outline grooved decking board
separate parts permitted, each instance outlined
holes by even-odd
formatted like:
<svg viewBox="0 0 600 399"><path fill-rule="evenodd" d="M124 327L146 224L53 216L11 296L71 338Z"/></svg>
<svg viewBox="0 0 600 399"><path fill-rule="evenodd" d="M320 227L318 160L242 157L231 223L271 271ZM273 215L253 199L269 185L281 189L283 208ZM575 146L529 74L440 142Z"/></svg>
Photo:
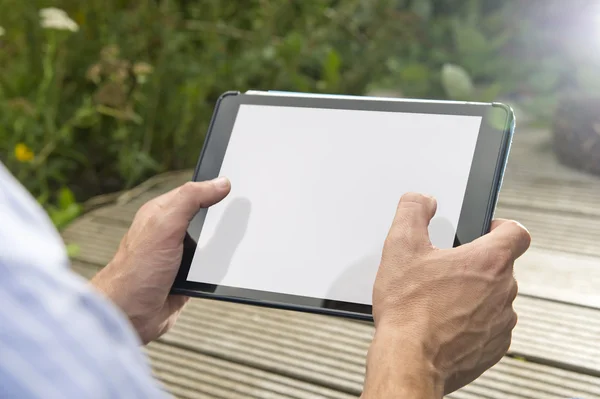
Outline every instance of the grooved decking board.
<svg viewBox="0 0 600 399"><path fill-rule="evenodd" d="M157 376L163 380L174 395L181 398L308 397L342 398L344 394L358 395L362 385L364 358L373 330L369 325L341 319L205 300L194 300L183 313L176 327L162 339L163 344L152 344L149 350ZM563 299L573 298L573 290L581 291L581 300L591 297L597 276L593 263L600 255L600 189L600 179L568 168L558 163L551 152L548 132L534 131L516 135L496 216L518 219L532 231L534 249L517 262L517 276L522 267L526 286L549 297L564 295ZM515 304L520 317L511 348L512 353L566 367L600 374L600 311L520 296ZM547 366L506 358L476 382L449 397L455 399L491 399L502 398L533 399L600 398L600 379ZM134 214L144 202L185 182L192 175L189 170L155 181L125 195L125 202L100 208L75 221L63 234L66 241L79 244L81 249L74 262L73 269L88 278L111 259ZM244 375L243 381L235 378Z"/></svg>
<svg viewBox="0 0 600 399"><path fill-rule="evenodd" d="M512 219L519 221L530 231L532 238L532 246L558 251L583 254L600 257L600 218L588 215L582 215L550 213L538 210L500 207L496 213L496 217Z"/></svg>
<svg viewBox="0 0 600 399"><path fill-rule="evenodd" d="M127 231L127 227L120 225L98 221L91 217L87 216L83 216L72 223L62 234L64 240L68 243L73 243L79 246L79 251L74 257L75 260L102 266L106 265L112 258L118 248L120 241Z"/></svg>
<svg viewBox="0 0 600 399"><path fill-rule="evenodd" d="M250 397L265 398L278 397L307 398L311 397L342 398L359 395L362 387L365 357L373 331L370 325L336 318L213 301L194 299L189 304L173 330L148 349L156 374L177 398L225 398ZM599 357L595 345L600 339L600 321L597 310L587 309L535 299L520 297L517 303L517 310L521 315L511 350L524 353L536 346L548 358L558 361L596 362ZM600 398L600 379L546 366L505 358L477 381L448 397L454 399L488 398L551 399L579 397L591 399ZM91 265L77 264L76 270L83 271Z"/></svg>
<svg viewBox="0 0 600 399"><path fill-rule="evenodd" d="M533 247L528 250L515 264L514 270L519 284L519 292L539 297L564 301L600 309L600 260L596 257L561 252Z"/></svg>
<svg viewBox="0 0 600 399"><path fill-rule="evenodd" d="M192 336L197 332L201 334L205 344L214 349L222 345L243 345L245 335L248 341L269 335L269 341L261 343L264 352L274 356L282 354L296 360L304 359L305 363L318 364L329 380L341 384L342 375L350 370L355 376L360 374L363 362L372 334L372 326L342 319L205 300L194 300L182 314L181 321L173 332L174 336ZM515 303L519 317L519 322L515 330L510 353L546 359L572 367L585 367L600 375L600 311L520 296ZM331 359L344 360L344 366L332 367ZM361 379L357 377L351 382L360 383ZM220 343L224 336L227 342Z"/></svg>
<svg viewBox="0 0 600 399"><path fill-rule="evenodd" d="M142 185L133 189L138 190L129 195L126 193L123 197L128 199L124 203L105 206L95 210L89 213L90 216L102 217L113 220L120 221L127 223L131 222L136 212L145 202L181 185L190 180L193 175L193 170L186 170L182 171L169 173L164 179L162 175L158 175L156 184L145 187Z"/></svg>
<svg viewBox="0 0 600 399"><path fill-rule="evenodd" d="M213 398L232 399L260 398L271 399L310 399L314 398L335 399L348 399L355 396L341 392L250 367L161 343L156 341L148 346L147 351L156 376L163 381L166 387L178 397L194 399L200 395Z"/></svg>
<svg viewBox="0 0 600 399"><path fill-rule="evenodd" d="M588 215L600 218L600 177L590 182L573 182L558 184L549 177L506 179L503 185L499 198L499 207L517 208L543 210L549 213L559 213L582 215Z"/></svg>
<svg viewBox="0 0 600 399"><path fill-rule="evenodd" d="M524 308L520 313L520 322L516 330L512 349L530 356L545 358L549 358L555 361L575 366L581 366L600 371L600 334L591 328L600 315L600 311L589 311L572 305L566 308L558 307L554 304L546 305L544 300L536 303L538 307L549 306L556 311L556 324L574 315L586 314L589 324L582 322L573 325L572 329L568 331L560 330L553 331L551 321L536 318L537 310L533 307ZM66 238L71 237L80 244L81 250L75 259L93 264L102 265L106 264L112 257L120 239L127 229L123 226L105 225L84 217L73 224L72 229L65 233ZM574 341L580 332L590 334L595 339ZM215 302L212 306L216 309L223 308L224 304ZM518 304L530 300L525 298L519 298ZM574 263L573 268L578 267Z"/></svg>
<svg viewBox="0 0 600 399"><path fill-rule="evenodd" d="M195 398L204 396L214 398L294 398L303 399L315 398L342 399L356 397L360 394L360 387L344 392L337 391L251 367L162 343L152 343L147 350L157 377L163 380L168 390L180 398ZM506 358L469 387L447 396L453 399L486 398L558 398L565 399L579 394L583 398L597 398L600 393L596 385L599 381L592 377L580 376L574 373Z"/></svg>
<svg viewBox="0 0 600 399"><path fill-rule="evenodd" d="M163 338L163 342L180 345L189 349L245 365L358 395L361 391L365 357L372 334L372 326L335 318L204 300L193 300L172 331ZM579 375L575 373L507 358L474 383L450 397L459 399L475 396L481 398L567 398L577 396L584 398L600 398L600 378ZM551 306L538 300L526 301L520 299L519 310L535 309L537 324L531 324L531 320L520 323L521 332L515 333L515 341L519 341L533 329L538 338L532 339L526 344L554 346L551 353L562 355L562 350L587 350L579 344L598 342L600 327L600 319L593 323L587 330L575 333L582 324L589 324L590 316L587 312L574 315L564 315L564 305ZM559 310L562 320L555 332L547 330L555 328L553 319ZM562 334L570 335L568 342ZM592 359L593 353L584 357ZM547 339L558 342L548 343Z"/></svg>

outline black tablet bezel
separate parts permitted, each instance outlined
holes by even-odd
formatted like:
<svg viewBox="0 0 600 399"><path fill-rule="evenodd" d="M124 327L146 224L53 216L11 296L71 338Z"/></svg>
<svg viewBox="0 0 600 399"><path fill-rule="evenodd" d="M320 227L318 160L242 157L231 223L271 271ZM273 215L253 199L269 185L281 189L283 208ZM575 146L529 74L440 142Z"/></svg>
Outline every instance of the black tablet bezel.
<svg viewBox="0 0 600 399"><path fill-rule="evenodd" d="M328 96L313 96L242 94L238 92L229 92L222 95L217 103L194 175L193 181L209 180L218 177L240 104L279 106L361 110L479 116L483 117L454 243L454 247L471 241L488 232L500 189L515 124L514 115L509 106L497 103L469 103L409 100L390 100ZM181 266L172 288L172 293L293 310L372 320L372 306L368 305L299 296L186 281L207 210L203 209L193 218L184 243L184 251Z"/></svg>

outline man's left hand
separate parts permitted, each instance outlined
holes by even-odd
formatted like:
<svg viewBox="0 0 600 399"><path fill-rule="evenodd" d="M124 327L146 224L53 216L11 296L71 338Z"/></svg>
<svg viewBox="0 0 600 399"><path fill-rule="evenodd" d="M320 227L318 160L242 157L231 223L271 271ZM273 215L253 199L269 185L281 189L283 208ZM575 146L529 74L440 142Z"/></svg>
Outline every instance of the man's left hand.
<svg viewBox="0 0 600 399"><path fill-rule="evenodd" d="M129 318L144 344L156 339L170 329L189 297L169 294L180 265L183 249L183 242L189 223L199 210L210 206L222 200L230 192L230 182L223 177L212 181L200 182L190 182L144 204L137 213L130 228L123 239L113 260L92 279L92 284L120 308Z"/></svg>

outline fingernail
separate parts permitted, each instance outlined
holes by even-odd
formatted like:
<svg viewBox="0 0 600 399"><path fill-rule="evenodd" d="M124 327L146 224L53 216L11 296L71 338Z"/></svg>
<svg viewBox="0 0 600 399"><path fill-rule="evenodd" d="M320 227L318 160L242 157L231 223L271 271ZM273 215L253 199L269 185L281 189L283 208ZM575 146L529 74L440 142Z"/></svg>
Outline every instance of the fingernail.
<svg viewBox="0 0 600 399"><path fill-rule="evenodd" d="M229 180L225 177L219 177L215 179L214 178L213 183L217 188L222 189L228 188L230 183L229 184Z"/></svg>

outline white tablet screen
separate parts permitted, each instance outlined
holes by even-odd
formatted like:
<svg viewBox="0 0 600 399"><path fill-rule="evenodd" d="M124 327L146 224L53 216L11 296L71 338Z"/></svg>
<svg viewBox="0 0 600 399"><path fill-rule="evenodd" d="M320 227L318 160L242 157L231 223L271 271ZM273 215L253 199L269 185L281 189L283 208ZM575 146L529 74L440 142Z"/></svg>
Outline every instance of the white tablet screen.
<svg viewBox="0 0 600 399"><path fill-rule="evenodd" d="M432 243L441 248L452 248L482 118L475 116L444 115L249 105L241 104L219 174L230 178L232 185L231 193L226 199L208 210L188 276L189 281L372 305L372 288L381 256L382 247L394 216L398 201L402 194L411 191L434 195L438 201L438 211L430 226Z"/></svg>

